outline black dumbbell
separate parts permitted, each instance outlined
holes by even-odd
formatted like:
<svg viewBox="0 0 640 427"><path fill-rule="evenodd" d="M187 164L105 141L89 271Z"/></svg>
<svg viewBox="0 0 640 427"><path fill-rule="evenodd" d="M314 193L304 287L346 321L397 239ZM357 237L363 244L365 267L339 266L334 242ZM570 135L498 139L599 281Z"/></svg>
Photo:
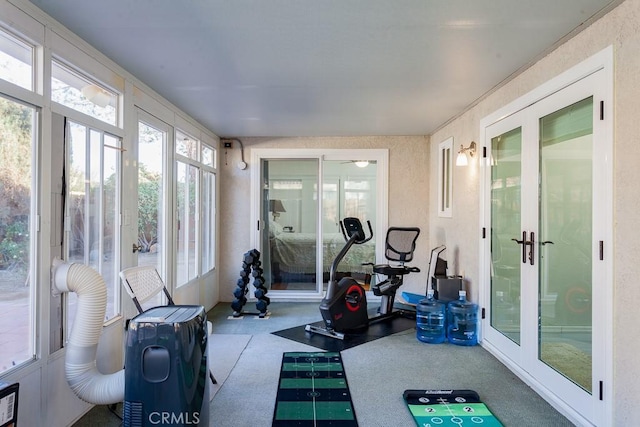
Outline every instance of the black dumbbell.
<svg viewBox="0 0 640 427"><path fill-rule="evenodd" d="M268 291L266 288L262 287L258 288L254 291L254 296L259 299L263 299L267 293Z"/></svg>
<svg viewBox="0 0 640 427"><path fill-rule="evenodd" d="M246 297L243 296L242 298L236 299L231 303L231 308L235 311L241 311L247 300Z"/></svg>
<svg viewBox="0 0 640 427"><path fill-rule="evenodd" d="M242 288L238 287L234 290L233 294L236 299L239 299L246 295L248 292L248 288L246 287Z"/></svg>
<svg viewBox="0 0 640 427"><path fill-rule="evenodd" d="M269 300L266 296L265 298L260 300L256 302L256 308L261 312L266 312L268 306L270 301Z"/></svg>
<svg viewBox="0 0 640 427"><path fill-rule="evenodd" d="M243 256L243 263L249 265L253 265L258 259L258 255L257 255L252 251L247 251Z"/></svg>

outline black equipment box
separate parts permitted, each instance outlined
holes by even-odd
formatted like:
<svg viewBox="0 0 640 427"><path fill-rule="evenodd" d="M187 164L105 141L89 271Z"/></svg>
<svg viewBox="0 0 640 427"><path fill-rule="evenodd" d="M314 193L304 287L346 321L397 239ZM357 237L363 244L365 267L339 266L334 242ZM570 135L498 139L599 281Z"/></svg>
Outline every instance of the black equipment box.
<svg viewBox="0 0 640 427"><path fill-rule="evenodd" d="M171 305L153 308L133 318L130 323L127 338L125 361L125 390L123 414L123 427L155 426L159 424L209 426L209 401L206 318L206 313L203 306Z"/></svg>
<svg viewBox="0 0 640 427"><path fill-rule="evenodd" d="M432 288L434 291L434 298L438 300L446 302L459 299L459 290L463 290L462 283L462 276L436 276L432 278Z"/></svg>
<svg viewBox="0 0 640 427"><path fill-rule="evenodd" d="M12 384L10 385L0 381L0 427L17 427L18 405L19 383Z"/></svg>

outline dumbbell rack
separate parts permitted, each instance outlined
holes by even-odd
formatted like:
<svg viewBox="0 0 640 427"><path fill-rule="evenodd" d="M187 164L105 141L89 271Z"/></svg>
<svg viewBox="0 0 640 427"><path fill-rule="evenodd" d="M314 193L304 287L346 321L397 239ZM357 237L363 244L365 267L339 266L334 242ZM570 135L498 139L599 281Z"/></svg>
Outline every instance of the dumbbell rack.
<svg viewBox="0 0 640 427"><path fill-rule="evenodd" d="M263 269L261 268L260 253L257 249L252 249L243 255L242 269L240 272L240 277L237 282L237 286L233 293L234 299L231 306L235 318L245 315L255 315L264 318L268 315L267 308L270 303L270 299L266 296L268 289L264 286L265 282L263 275ZM256 304L256 308L259 312L246 312L242 310L247 301L248 285L251 277L253 277L254 295L257 299Z"/></svg>

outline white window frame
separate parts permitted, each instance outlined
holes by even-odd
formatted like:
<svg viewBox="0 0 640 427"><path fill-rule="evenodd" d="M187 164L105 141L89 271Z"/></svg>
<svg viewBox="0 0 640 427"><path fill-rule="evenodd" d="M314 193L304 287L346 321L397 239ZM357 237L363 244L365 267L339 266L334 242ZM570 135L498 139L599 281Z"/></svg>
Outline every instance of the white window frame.
<svg viewBox="0 0 640 427"><path fill-rule="evenodd" d="M438 217L452 217L452 203L453 193L452 189L453 185L452 172L453 160L453 137L450 137L438 144Z"/></svg>

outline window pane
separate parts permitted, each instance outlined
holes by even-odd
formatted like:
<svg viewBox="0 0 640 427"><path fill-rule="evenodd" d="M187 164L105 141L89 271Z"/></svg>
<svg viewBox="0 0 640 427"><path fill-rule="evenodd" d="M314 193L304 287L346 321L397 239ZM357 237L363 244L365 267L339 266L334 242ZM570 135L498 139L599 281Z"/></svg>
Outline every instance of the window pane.
<svg viewBox="0 0 640 427"><path fill-rule="evenodd" d="M33 66L34 48L18 39L5 32L0 29L0 78L14 84L29 90L33 90Z"/></svg>
<svg viewBox="0 0 640 427"><path fill-rule="evenodd" d="M215 167L214 160L214 155L215 151L211 148L203 144L202 149L202 162L203 164L211 167Z"/></svg>
<svg viewBox="0 0 640 427"><path fill-rule="evenodd" d="M205 273L211 270L215 267L215 217L215 174L205 171L203 181L202 220L202 234L203 238L202 251L202 272Z"/></svg>
<svg viewBox="0 0 640 427"><path fill-rule="evenodd" d="M198 150L199 142L198 140L187 135L180 131L176 131L176 153L183 156L194 160L198 160Z"/></svg>
<svg viewBox="0 0 640 427"><path fill-rule="evenodd" d="M55 61L52 61L51 97L53 101L95 118L103 121L112 125L117 125L117 117L118 95L115 93L97 85L93 82Z"/></svg>
<svg viewBox="0 0 640 427"><path fill-rule="evenodd" d="M33 339L31 300L30 292L34 291L36 287L30 277L31 264L30 247L32 234L30 228L32 190L32 146L34 139L34 109L0 97L0 373L33 358L34 352L31 344Z"/></svg>
<svg viewBox="0 0 640 427"><path fill-rule="evenodd" d="M177 176L177 200L178 222L177 245L177 286L183 285L197 276L195 251L197 247L196 218L196 204L198 168L178 161L176 162Z"/></svg>
<svg viewBox="0 0 640 427"><path fill-rule="evenodd" d="M88 128L81 124L69 122L67 149L68 190L67 195L67 220L68 225L65 240L68 261L88 265L100 273L106 283L108 302L105 321L119 314L118 246L119 178L120 140L99 130ZM75 315L77 298L75 294L68 294L68 323L72 325Z"/></svg>
<svg viewBox="0 0 640 427"><path fill-rule="evenodd" d="M317 207L319 202L315 192L318 187L318 159L294 159L272 160L262 159L262 181L267 184L262 192L262 205L261 218L265 227L262 245L263 251L262 260L265 271L265 277L271 289L278 290L291 290L309 292L317 292ZM341 237L340 242L345 242Z"/></svg>

